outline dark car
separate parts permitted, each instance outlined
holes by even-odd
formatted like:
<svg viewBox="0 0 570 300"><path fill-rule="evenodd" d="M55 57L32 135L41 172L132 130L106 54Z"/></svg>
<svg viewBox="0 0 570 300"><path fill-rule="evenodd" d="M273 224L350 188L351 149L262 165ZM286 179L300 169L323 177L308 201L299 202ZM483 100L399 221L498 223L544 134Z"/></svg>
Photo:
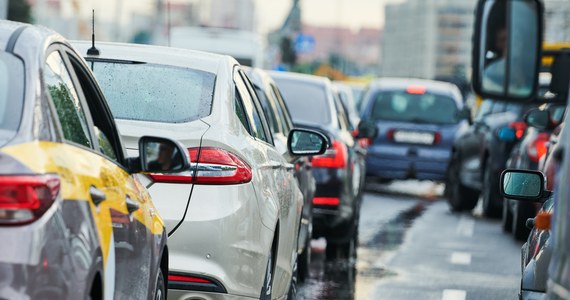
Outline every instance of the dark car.
<svg viewBox="0 0 570 300"><path fill-rule="evenodd" d="M527 125L531 125L538 118L544 119L545 123L535 126L528 126L523 138L516 143L507 162L507 168L529 170L539 170L539 160L546 155L551 136L559 127L564 115L565 109L565 105L555 104L549 104L539 109L528 111L526 118ZM502 220L503 229L508 232L512 232L516 239L522 240L527 238L530 230L526 225L527 219L534 217L540 207L533 203L516 201L506 199L503 203ZM511 135L514 141L516 133L511 128L510 130L514 132L502 134Z"/></svg>
<svg viewBox="0 0 570 300"><path fill-rule="evenodd" d="M446 177L452 146L457 134L467 129L468 121L460 118L463 107L463 100L460 92L455 85L442 82L414 79L393 78L377 80L371 83L365 95L361 115L363 121L373 122L378 130L378 134L369 147L366 162L367 176L382 180L405 179L412 179L444 181Z"/></svg>
<svg viewBox="0 0 570 300"><path fill-rule="evenodd" d="M351 132L348 117L340 100L334 92L330 80L322 77L281 72L271 72L270 74L277 84L291 113L294 124L298 126L318 129L327 135L330 141L328 151L323 155L314 157L312 161L313 171L317 184L316 194L313 200L313 237L325 237L327 241L327 258L341 258L354 257L356 244L361 202L362 187L361 182L362 171L357 170L362 158L357 152L358 144Z"/></svg>
<svg viewBox="0 0 570 300"><path fill-rule="evenodd" d="M283 155L288 155L287 144L287 139L291 130L294 126L291 116L287 107L277 86L271 77L264 71L259 69L247 68L246 72L252 83L256 93L262 105L273 135L275 146ZM305 280L309 275L309 269L311 254L311 248L310 244L313 234L313 200L316 189L316 181L312 173L312 166L310 157L301 157L295 161L295 176L298 180L299 186L304 198L304 203L301 224L298 239L299 256L298 257L298 276L301 281Z"/></svg>
<svg viewBox="0 0 570 300"><path fill-rule="evenodd" d="M473 210L479 199L479 195L482 194L483 208L483 214L487 217L500 217L504 201L499 192L499 176L506 167L506 162L517 140L523 136L527 126L524 120L524 115L530 108L538 106L537 104L509 104L492 100L484 100L480 105L478 113L469 129L457 138L453 145L453 155L450 163L448 179L446 183L446 194L450 206L453 211ZM508 133L512 132L504 129L512 129L516 135L514 140Z"/></svg>

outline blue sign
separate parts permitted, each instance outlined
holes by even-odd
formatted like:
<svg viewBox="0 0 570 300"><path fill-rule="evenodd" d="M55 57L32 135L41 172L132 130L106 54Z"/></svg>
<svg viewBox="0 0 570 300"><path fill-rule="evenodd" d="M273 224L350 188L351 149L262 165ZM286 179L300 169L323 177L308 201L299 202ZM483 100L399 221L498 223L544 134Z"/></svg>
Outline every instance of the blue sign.
<svg viewBox="0 0 570 300"><path fill-rule="evenodd" d="M302 34L298 34L295 40L295 49L296 53L301 54L307 54L313 52L315 49L315 39L313 36L309 35Z"/></svg>

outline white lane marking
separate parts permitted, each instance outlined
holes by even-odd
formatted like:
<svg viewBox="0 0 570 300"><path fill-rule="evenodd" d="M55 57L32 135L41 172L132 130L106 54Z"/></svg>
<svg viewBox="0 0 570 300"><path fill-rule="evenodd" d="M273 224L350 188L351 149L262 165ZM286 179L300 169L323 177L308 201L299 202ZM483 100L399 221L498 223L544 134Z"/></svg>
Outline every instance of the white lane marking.
<svg viewBox="0 0 570 300"><path fill-rule="evenodd" d="M453 264L463 265L467 265L471 264L471 254L466 252L453 252L450 258L450 262Z"/></svg>
<svg viewBox="0 0 570 300"><path fill-rule="evenodd" d="M464 236L469 237L473 236L475 221L471 218L465 215L462 215L460 219L457 228L456 227L457 234Z"/></svg>
<svg viewBox="0 0 570 300"><path fill-rule="evenodd" d="M462 290L445 289L443 292L442 300L465 300L467 295L466 291Z"/></svg>

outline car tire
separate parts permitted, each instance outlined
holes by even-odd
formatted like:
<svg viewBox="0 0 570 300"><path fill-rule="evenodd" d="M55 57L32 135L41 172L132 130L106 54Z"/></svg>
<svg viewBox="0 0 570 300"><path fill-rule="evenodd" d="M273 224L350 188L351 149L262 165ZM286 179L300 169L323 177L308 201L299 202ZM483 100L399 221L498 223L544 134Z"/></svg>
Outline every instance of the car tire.
<svg viewBox="0 0 570 300"><path fill-rule="evenodd" d="M298 278L300 282L305 282L310 276L310 272L311 250L311 242L309 238L307 238L304 250L298 257L297 266Z"/></svg>
<svg viewBox="0 0 570 300"><path fill-rule="evenodd" d="M446 185L446 192L447 198L451 211L458 212L474 209L478 201L479 196L479 192L463 185L460 180L460 169L459 165L460 163L459 156L455 154L450 163Z"/></svg>
<svg viewBox="0 0 570 300"><path fill-rule="evenodd" d="M357 250L356 252L358 240L358 231L356 228L352 237L348 241L339 243L327 243L326 252L326 259L329 261L342 260L346 260L350 263L352 260L356 261L357 255Z"/></svg>
<svg viewBox="0 0 570 300"><path fill-rule="evenodd" d="M509 233L512 231L512 227L513 217L512 212L510 208L509 201L511 201L507 199L503 199L503 207L501 223L502 223L502 228L504 232Z"/></svg>
<svg viewBox="0 0 570 300"><path fill-rule="evenodd" d="M491 162L490 164L490 157L486 162L484 174L483 186L482 190L483 210L483 216L490 218L496 218L502 215L501 210L502 206L496 206L500 199L499 190L498 183L499 185L499 178L492 171Z"/></svg>
<svg viewBox="0 0 570 300"><path fill-rule="evenodd" d="M298 270L299 272L298 265L298 261L296 261L293 267L290 286L289 289L287 299L290 300L296 300L297 298L297 287L299 275Z"/></svg>
<svg viewBox="0 0 570 300"><path fill-rule="evenodd" d="M154 298L156 300L162 300L166 299L166 285L163 272L162 271L159 267L158 271L156 289L155 287Z"/></svg>
<svg viewBox="0 0 570 300"><path fill-rule="evenodd" d="M272 250L269 254L264 281L261 292L260 299L261 300L271 300L272 298L272 293L273 271L273 255Z"/></svg>
<svg viewBox="0 0 570 300"><path fill-rule="evenodd" d="M516 240L526 240L531 231L526 226L526 221L534 216L531 208L530 210L529 207L523 204L517 203L514 207L513 214L512 227L512 231L513 235Z"/></svg>

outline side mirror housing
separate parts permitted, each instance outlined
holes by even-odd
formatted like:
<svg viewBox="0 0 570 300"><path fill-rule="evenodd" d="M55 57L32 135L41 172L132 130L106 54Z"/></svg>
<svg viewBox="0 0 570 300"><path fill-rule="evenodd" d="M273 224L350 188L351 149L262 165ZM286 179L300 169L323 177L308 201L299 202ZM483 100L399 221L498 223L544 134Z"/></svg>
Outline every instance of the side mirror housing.
<svg viewBox="0 0 570 300"><path fill-rule="evenodd" d="M288 149L291 154L295 156L306 156L319 155L325 153L328 146L327 139L324 135L319 132L313 130L303 129L292 129L289 134L287 143Z"/></svg>
<svg viewBox="0 0 570 300"><path fill-rule="evenodd" d="M543 202L551 195L551 191L545 191L546 181L544 174L538 171L506 169L501 175L500 180L500 191L503 197L510 199L531 202Z"/></svg>
<svg viewBox="0 0 570 300"><path fill-rule="evenodd" d="M139 139L139 157L130 159L131 172L156 173L177 173L186 171L190 169L190 158L186 149L178 142L165 138L144 136Z"/></svg>
<svg viewBox="0 0 570 300"><path fill-rule="evenodd" d="M535 108L528 111L525 116L525 121L528 125L542 130L547 128L549 126L550 120L550 112L547 110L542 110Z"/></svg>
<svg viewBox="0 0 570 300"><path fill-rule="evenodd" d="M543 19L543 6L540 0L479 0L476 13L472 65L473 72L472 77L474 91L481 97L513 102L528 102L536 98L538 91L538 79L541 60L541 51Z"/></svg>
<svg viewBox="0 0 570 300"><path fill-rule="evenodd" d="M364 138L373 139L376 137L377 133L377 128L375 123L370 121L369 121L364 120L359 123L358 128L358 133L355 137L359 139Z"/></svg>
<svg viewBox="0 0 570 300"><path fill-rule="evenodd" d="M457 112L457 120L459 121L466 120L471 124L473 123L471 109L467 108L469 107L464 107L463 109Z"/></svg>

